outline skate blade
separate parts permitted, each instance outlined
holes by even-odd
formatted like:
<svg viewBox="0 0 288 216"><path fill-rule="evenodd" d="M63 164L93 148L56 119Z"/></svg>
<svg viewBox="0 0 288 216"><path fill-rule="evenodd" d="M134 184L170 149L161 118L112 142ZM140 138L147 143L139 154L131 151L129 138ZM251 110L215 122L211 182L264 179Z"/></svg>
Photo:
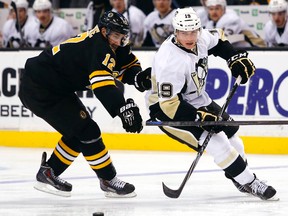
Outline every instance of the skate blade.
<svg viewBox="0 0 288 216"><path fill-rule="evenodd" d="M267 200L264 200L269 202L270 201L279 201L281 199L279 197L275 196L273 196L273 197Z"/></svg>
<svg viewBox="0 0 288 216"><path fill-rule="evenodd" d="M138 195L134 192L128 194L122 195L116 193L110 192L104 192L105 196L105 197L110 198L132 198L137 196Z"/></svg>
<svg viewBox="0 0 288 216"><path fill-rule="evenodd" d="M69 197L71 196L71 192L67 191L62 191L58 190L52 186L51 185L39 182L35 182L37 183L34 186L34 188L40 191L51 194L64 197Z"/></svg>

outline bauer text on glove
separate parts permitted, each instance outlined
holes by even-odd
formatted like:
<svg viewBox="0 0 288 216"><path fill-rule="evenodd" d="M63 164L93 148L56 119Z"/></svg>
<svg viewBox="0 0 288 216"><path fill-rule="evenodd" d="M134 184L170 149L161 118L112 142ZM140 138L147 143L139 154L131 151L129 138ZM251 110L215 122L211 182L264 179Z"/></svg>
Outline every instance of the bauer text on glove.
<svg viewBox="0 0 288 216"><path fill-rule="evenodd" d="M133 99L129 98L128 100L127 98L126 104L120 108L118 116L119 116L122 122L123 128L127 131L125 132L137 133L135 132L140 133L140 132L143 128L142 122L142 118L139 112L139 110L138 106L134 103Z"/></svg>

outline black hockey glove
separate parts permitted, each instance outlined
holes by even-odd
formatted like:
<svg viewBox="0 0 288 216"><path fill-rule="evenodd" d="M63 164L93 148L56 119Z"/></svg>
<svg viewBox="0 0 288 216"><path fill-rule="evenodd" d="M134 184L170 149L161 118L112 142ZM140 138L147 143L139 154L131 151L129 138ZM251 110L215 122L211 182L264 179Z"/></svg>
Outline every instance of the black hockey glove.
<svg viewBox="0 0 288 216"><path fill-rule="evenodd" d="M137 90L141 92L145 92L143 91L151 89L151 67L150 67L146 69L146 70L138 72L135 76L134 80L134 84Z"/></svg>
<svg viewBox="0 0 288 216"><path fill-rule="evenodd" d="M253 77L256 68L252 61L248 58L248 53L245 51L240 51L235 55L231 57L227 60L228 67L229 67L232 73L233 77L237 78L240 75L242 79L241 82L241 84L245 84L252 75Z"/></svg>
<svg viewBox="0 0 288 216"><path fill-rule="evenodd" d="M206 107L200 107L197 111L196 120L203 121L218 121L218 116L216 114L209 111L208 111ZM223 126L218 126L212 125L210 126L202 126L203 129L209 132L212 130L216 133L218 133L222 131L223 130Z"/></svg>
<svg viewBox="0 0 288 216"><path fill-rule="evenodd" d="M137 105L135 104L133 99L130 98L126 100L126 104L120 108L118 116L121 118L122 123L123 127L126 131L126 132L137 133L135 132L140 133L140 132L143 128L142 122L142 118L139 112L139 109Z"/></svg>

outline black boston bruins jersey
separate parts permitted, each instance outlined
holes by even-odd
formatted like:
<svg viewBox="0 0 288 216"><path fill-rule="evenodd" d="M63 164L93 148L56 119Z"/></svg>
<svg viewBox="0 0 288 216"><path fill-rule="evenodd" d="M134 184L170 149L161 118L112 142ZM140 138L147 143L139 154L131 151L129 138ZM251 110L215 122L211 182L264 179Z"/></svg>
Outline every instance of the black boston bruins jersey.
<svg viewBox="0 0 288 216"><path fill-rule="evenodd" d="M140 64L136 56L132 53L129 45L117 48L116 52L113 51L109 45L106 38L100 33L98 26L91 30L69 39L56 46L51 49L47 49L42 52L37 59L38 64L42 67L30 74L42 85L53 86L57 91L66 92L73 92L89 88L93 90L108 85L115 85L114 77L122 81L125 72L132 67L137 67L137 71L141 70Z"/></svg>

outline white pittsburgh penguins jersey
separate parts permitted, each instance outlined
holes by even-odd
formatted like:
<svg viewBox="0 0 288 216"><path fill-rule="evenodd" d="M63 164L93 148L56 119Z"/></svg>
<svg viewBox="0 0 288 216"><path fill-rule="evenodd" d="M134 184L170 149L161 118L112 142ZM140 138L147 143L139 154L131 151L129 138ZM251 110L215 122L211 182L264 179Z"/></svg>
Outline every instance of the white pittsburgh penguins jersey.
<svg viewBox="0 0 288 216"><path fill-rule="evenodd" d="M49 46L55 46L66 40L71 37L75 36L74 30L73 29L71 25L65 20L56 16L53 16L53 18L51 22L47 28L42 32L41 31L41 26L39 20L38 23L37 31L34 31L34 47L39 47L43 48Z"/></svg>
<svg viewBox="0 0 288 216"><path fill-rule="evenodd" d="M144 22L145 30L145 31L150 33L152 40L156 47L160 47L160 46L174 31L172 24L172 19L174 15L175 11L176 10L173 10L164 17L160 17L160 13L156 10L148 14Z"/></svg>
<svg viewBox="0 0 288 216"><path fill-rule="evenodd" d="M286 22L284 29L284 31L281 36L279 34L277 30L277 26L274 24L272 20L269 20L266 24L264 28L265 36L265 40L268 46L271 47L282 45L283 46L288 46L288 22Z"/></svg>
<svg viewBox="0 0 288 216"><path fill-rule="evenodd" d="M128 10L129 14L127 13L127 9L123 14L123 16L129 21L130 27L130 40L133 47L141 47L145 37L144 29L144 25L143 21L145 20L146 16L141 10L136 7L132 5L130 5ZM116 10L115 9L111 10L116 12Z"/></svg>
<svg viewBox="0 0 288 216"><path fill-rule="evenodd" d="M164 113L173 119L178 107L172 107L171 104L177 104L178 97L179 93L184 100L196 108L209 105L212 101L205 90L206 81L208 69L208 50L217 45L221 34L216 29L210 30L202 29L197 42L197 48L193 51L189 52L181 48L175 44L175 36L171 35L161 46L155 56L152 65L152 74L151 72L152 88L146 93L146 104L148 107L158 102ZM164 107L168 105L166 113Z"/></svg>
<svg viewBox="0 0 288 216"><path fill-rule="evenodd" d="M196 11L196 12L201 21L201 24L202 28L207 28L206 26L209 21L209 15L207 9L204 7L201 8ZM225 13L229 14L231 13L237 15L235 11L232 9L226 8Z"/></svg>
<svg viewBox="0 0 288 216"><path fill-rule="evenodd" d="M236 47L252 47L250 46L264 47L266 46L264 40L259 37L248 25L248 24L235 13L228 12L230 13L224 13L220 19L216 23L211 20L207 21L206 27L207 29L220 28L224 31L225 35L231 44Z"/></svg>
<svg viewBox="0 0 288 216"><path fill-rule="evenodd" d="M15 48L19 48L20 46L20 41L21 39L20 32L17 31L16 26L16 20L14 19L9 19L4 23L3 30L3 46L6 47ZM25 23L22 27L21 30L23 34L24 43L29 44L27 45L32 46L33 42L33 38L35 33L35 30L37 27L36 17L32 16L28 16L28 17Z"/></svg>

